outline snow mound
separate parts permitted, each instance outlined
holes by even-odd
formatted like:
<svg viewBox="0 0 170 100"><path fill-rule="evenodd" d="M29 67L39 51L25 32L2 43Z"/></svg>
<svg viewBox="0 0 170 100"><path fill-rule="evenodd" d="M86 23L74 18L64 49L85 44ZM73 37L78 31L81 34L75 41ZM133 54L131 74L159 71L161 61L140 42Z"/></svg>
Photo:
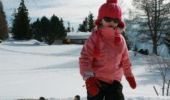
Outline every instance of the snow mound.
<svg viewBox="0 0 170 100"><path fill-rule="evenodd" d="M91 32L70 32L68 33L66 38L69 39L88 39L91 34Z"/></svg>
<svg viewBox="0 0 170 100"><path fill-rule="evenodd" d="M1 43L3 45L17 46L35 46L44 45L48 45L42 42L40 42L34 39L30 39L32 40L22 40L18 41L14 40L8 40Z"/></svg>

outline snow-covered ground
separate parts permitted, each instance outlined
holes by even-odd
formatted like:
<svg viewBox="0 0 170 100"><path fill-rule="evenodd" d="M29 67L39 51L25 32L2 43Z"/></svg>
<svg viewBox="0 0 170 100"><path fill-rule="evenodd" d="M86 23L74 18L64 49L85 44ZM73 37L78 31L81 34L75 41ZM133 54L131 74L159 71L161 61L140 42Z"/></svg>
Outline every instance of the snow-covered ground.
<svg viewBox="0 0 170 100"><path fill-rule="evenodd" d="M14 100L20 98L39 98L41 95L52 100L73 100L74 95L81 95L82 100L86 100L86 91L84 86L83 88L84 82L79 73L78 60L82 45L53 45L49 46L45 44L37 42L33 40L31 41L21 41L23 42L15 41L7 41L0 44L0 100ZM138 84L137 89L133 90L130 88L126 80L123 77L122 83L124 87L123 91L125 95L126 100L170 100L170 97L157 97L153 88L153 84L158 90L162 89L158 86L161 84L161 77L159 73L152 73L146 70L147 66L145 63L144 56L138 55L134 57L133 51L130 51L131 58L133 63L133 71L136 77L137 83Z"/></svg>

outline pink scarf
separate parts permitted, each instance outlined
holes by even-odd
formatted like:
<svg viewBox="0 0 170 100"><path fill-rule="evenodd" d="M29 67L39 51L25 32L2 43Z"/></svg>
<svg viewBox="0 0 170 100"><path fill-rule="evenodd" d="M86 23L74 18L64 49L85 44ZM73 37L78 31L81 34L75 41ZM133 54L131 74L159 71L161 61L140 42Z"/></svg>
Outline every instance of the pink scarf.
<svg viewBox="0 0 170 100"><path fill-rule="evenodd" d="M115 29L114 29L110 27L104 27L100 29L100 32L103 37L103 39L109 43L114 44L118 44L122 42L120 41L122 41L120 36L121 36L117 28Z"/></svg>

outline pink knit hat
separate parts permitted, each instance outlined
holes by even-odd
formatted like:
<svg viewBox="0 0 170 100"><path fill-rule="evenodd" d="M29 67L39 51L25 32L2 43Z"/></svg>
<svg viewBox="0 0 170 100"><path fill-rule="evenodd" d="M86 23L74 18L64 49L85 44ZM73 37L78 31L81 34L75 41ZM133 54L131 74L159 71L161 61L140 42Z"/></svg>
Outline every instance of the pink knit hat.
<svg viewBox="0 0 170 100"><path fill-rule="evenodd" d="M99 25L99 22L105 17L107 17L115 19L115 18L119 20L121 23L122 17L122 13L121 9L118 5L117 2L119 1L115 0L107 0L106 3L105 3L99 8L98 15L97 19L95 23L97 24L95 25Z"/></svg>

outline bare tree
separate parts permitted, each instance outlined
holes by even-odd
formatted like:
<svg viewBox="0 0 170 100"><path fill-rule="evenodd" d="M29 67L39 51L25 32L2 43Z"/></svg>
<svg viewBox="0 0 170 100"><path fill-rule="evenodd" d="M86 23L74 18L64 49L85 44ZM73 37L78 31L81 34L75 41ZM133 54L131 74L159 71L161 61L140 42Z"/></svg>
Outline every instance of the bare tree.
<svg viewBox="0 0 170 100"><path fill-rule="evenodd" d="M155 71L157 68L159 72L160 72L162 80L162 87L161 91L162 90L161 92L162 96L169 96L170 83L170 79L169 78L170 76L169 76L168 76L170 72L170 60L162 57L160 56L152 55L147 57L149 58L147 59L148 63L146 63L150 66L148 67L153 69L154 67ZM156 89L156 88L154 85L154 90L157 91ZM157 96L158 94L156 91Z"/></svg>
<svg viewBox="0 0 170 100"><path fill-rule="evenodd" d="M141 13L137 16L139 17L143 19L144 19L145 25L144 23L145 28L141 28L141 32L146 33L144 34L149 33L148 36L150 36L152 41L153 47L153 53L157 55L158 54L157 51L158 44L159 46L161 42L160 41L165 34L167 34L167 30L169 30L168 27L170 27L170 25L165 23L167 23L167 20L170 20L169 18L170 12L170 1L166 0L133 0L133 5L141 11L143 11L143 13Z"/></svg>

